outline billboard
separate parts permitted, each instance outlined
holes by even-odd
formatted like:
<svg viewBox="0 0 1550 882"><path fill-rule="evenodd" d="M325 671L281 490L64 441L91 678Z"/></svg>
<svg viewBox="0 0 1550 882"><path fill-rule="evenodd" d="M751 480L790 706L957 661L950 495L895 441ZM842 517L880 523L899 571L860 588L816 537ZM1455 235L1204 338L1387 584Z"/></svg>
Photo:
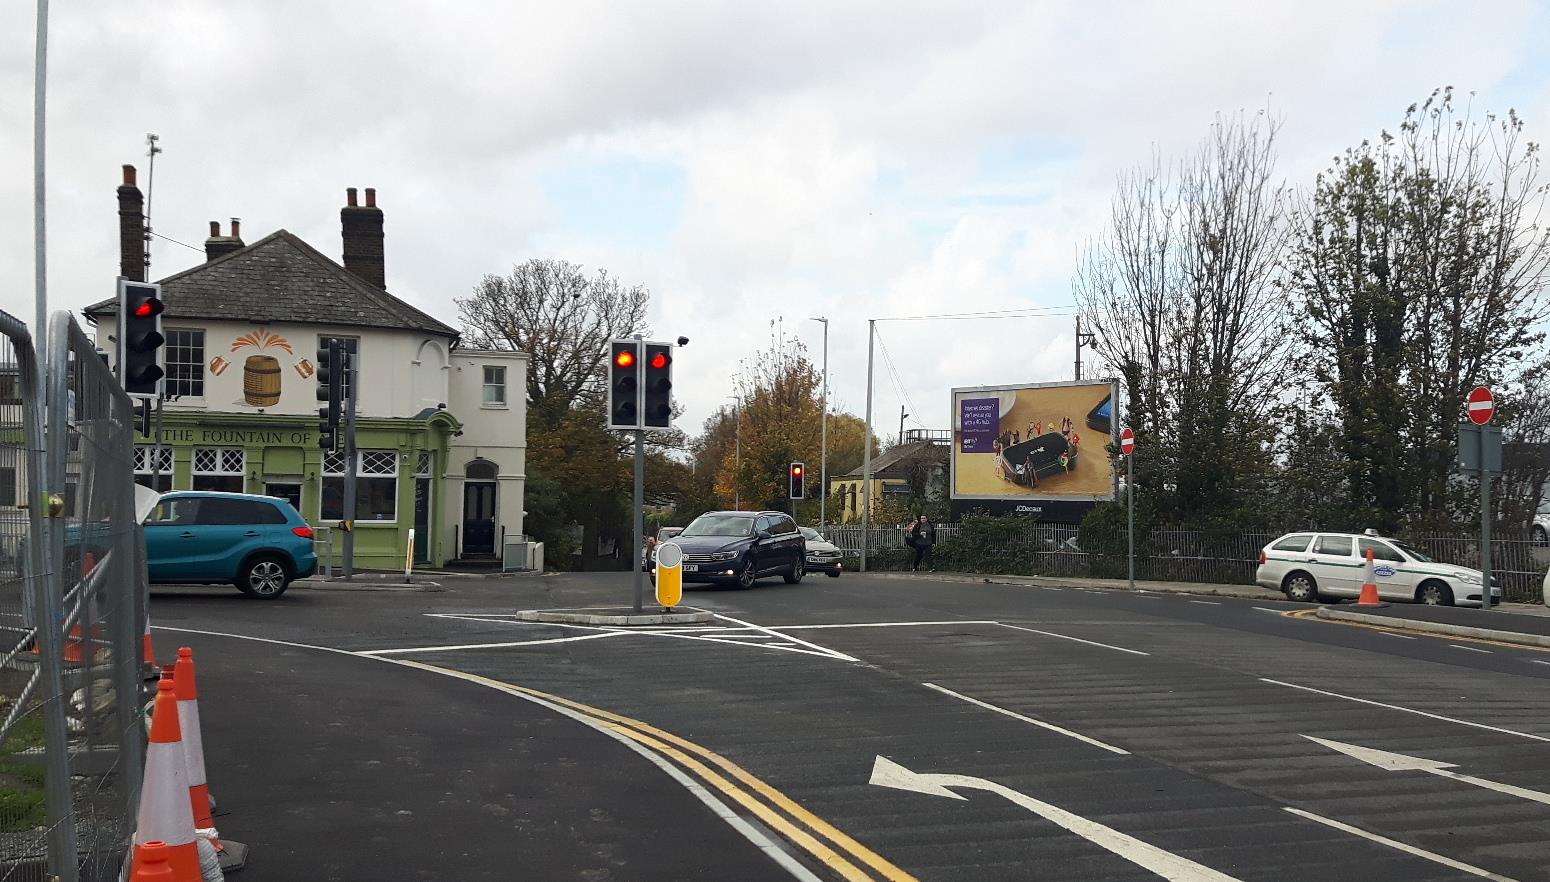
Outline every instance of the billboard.
<svg viewBox="0 0 1550 882"><path fill-rule="evenodd" d="M952 389L953 440L950 461L950 484L954 515L980 508L998 514L1027 514L1044 520L1077 521L1096 502L1114 499L1116 477L1106 448L1113 434L1117 385L1112 381L1078 381L960 388Z"/></svg>

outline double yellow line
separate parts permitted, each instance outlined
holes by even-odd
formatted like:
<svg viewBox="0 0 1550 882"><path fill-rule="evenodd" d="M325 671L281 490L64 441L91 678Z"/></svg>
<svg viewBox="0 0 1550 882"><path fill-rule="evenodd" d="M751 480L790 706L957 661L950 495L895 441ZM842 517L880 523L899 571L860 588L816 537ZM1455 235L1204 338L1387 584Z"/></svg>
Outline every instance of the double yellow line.
<svg viewBox="0 0 1550 882"><path fill-rule="evenodd" d="M589 718L600 727L630 739L677 764L680 768L721 793L848 882L914 882L918 880L734 762L706 748L649 724L552 694L464 672L407 660L392 660L397 663L432 671L562 707Z"/></svg>

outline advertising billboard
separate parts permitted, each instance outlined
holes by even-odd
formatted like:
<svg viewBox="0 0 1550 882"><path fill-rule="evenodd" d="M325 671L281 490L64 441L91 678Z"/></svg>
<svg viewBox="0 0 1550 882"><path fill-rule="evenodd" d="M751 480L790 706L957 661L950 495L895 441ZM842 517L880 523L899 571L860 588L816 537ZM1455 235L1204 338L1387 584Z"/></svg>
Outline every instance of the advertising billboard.
<svg viewBox="0 0 1550 882"><path fill-rule="evenodd" d="M978 509L997 514L1025 514L1052 521L1078 521L1095 502L1114 499L1116 478L1107 450L1114 427L1116 385L1111 381L1066 382L959 388L952 389L953 444L950 459L951 498L955 515Z"/></svg>

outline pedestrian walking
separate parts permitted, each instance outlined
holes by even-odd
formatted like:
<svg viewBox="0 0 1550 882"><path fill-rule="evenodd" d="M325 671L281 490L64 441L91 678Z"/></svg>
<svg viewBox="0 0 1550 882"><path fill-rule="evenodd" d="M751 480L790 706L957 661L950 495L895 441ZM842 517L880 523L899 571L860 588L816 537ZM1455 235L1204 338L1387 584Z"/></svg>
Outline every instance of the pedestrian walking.
<svg viewBox="0 0 1550 882"><path fill-rule="evenodd" d="M928 519L926 515L921 514L916 521L912 522L906 531L906 544L914 549L915 554L912 566L912 570L918 571L922 563L929 554L935 540L935 527Z"/></svg>

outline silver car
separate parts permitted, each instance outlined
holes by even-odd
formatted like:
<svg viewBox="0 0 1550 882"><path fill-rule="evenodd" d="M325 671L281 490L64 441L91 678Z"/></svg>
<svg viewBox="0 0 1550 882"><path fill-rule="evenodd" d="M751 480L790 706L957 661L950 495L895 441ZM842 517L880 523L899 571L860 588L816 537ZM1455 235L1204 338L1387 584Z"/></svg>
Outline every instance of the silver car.
<svg viewBox="0 0 1550 882"><path fill-rule="evenodd" d="M808 572L822 572L833 578L838 578L842 571L841 550L821 536L815 529L801 526L800 531L805 541L806 553L806 568Z"/></svg>
<svg viewBox="0 0 1550 882"><path fill-rule="evenodd" d="M1367 551L1373 551L1375 583L1381 600L1442 605L1479 606L1481 599L1482 574L1479 570L1437 562L1412 545L1371 532L1361 535L1345 533L1290 533L1277 539L1262 549L1255 581L1261 586L1282 591L1291 601L1308 602L1358 597L1364 580ZM1500 603L1502 588L1492 586L1493 603Z"/></svg>

